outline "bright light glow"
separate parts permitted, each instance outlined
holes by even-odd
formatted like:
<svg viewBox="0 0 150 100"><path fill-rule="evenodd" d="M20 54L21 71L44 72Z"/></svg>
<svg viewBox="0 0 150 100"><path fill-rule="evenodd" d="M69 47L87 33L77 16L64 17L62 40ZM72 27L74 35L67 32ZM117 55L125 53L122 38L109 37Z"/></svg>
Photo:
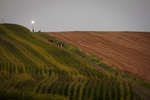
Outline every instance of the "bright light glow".
<svg viewBox="0 0 150 100"><path fill-rule="evenodd" d="M34 21L31 21L32 24L34 24Z"/></svg>

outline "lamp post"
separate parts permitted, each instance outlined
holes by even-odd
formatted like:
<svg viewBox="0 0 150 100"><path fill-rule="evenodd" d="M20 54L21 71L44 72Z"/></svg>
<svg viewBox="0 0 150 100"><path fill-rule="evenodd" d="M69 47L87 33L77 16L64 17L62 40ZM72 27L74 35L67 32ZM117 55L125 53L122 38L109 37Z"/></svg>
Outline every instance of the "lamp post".
<svg viewBox="0 0 150 100"><path fill-rule="evenodd" d="M34 21L31 21L32 25L32 32L34 32Z"/></svg>

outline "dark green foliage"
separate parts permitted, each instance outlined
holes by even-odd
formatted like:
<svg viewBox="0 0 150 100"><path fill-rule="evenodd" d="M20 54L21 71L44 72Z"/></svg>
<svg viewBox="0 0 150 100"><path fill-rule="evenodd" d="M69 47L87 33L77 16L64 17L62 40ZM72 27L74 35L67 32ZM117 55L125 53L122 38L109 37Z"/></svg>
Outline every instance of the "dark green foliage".
<svg viewBox="0 0 150 100"><path fill-rule="evenodd" d="M116 86L117 90L116 89L117 93L117 100L120 100L121 98L121 91L120 86L120 82L117 82L117 88Z"/></svg>
<svg viewBox="0 0 150 100"><path fill-rule="evenodd" d="M70 82L65 86L64 94L66 98L68 95L68 93Z"/></svg>
<svg viewBox="0 0 150 100"><path fill-rule="evenodd" d="M41 67L40 69L40 73L42 76L43 72L43 69Z"/></svg>
<svg viewBox="0 0 150 100"><path fill-rule="evenodd" d="M3 73L1 73L3 77L7 80L11 79L12 77L8 74L6 74L2 72Z"/></svg>
<svg viewBox="0 0 150 100"><path fill-rule="evenodd" d="M77 90L75 98L77 100L79 99L79 94L81 86L81 84L79 84L77 88Z"/></svg>
<svg viewBox="0 0 150 100"><path fill-rule="evenodd" d="M10 73L12 73L12 68L13 70L12 65L9 70Z"/></svg>
<svg viewBox="0 0 150 100"><path fill-rule="evenodd" d="M93 94L93 100L97 100L98 98L97 99L98 91L97 93L99 81L98 80L94 86L94 90L92 96Z"/></svg>
<svg viewBox="0 0 150 100"><path fill-rule="evenodd" d="M2 70L2 66L0 62L0 72Z"/></svg>
<svg viewBox="0 0 150 100"><path fill-rule="evenodd" d="M71 75L73 75L73 71L71 71Z"/></svg>
<svg viewBox="0 0 150 100"><path fill-rule="evenodd" d="M89 71L85 69L85 71L88 77L91 77L91 75Z"/></svg>
<svg viewBox="0 0 150 100"><path fill-rule="evenodd" d="M84 100L85 99L87 86L89 84L89 80L87 80L86 84L84 86L82 96L82 100Z"/></svg>
<svg viewBox="0 0 150 100"><path fill-rule="evenodd" d="M27 69L28 69L26 65L25 66L25 71L27 74ZM19 69L19 66L18 67ZM35 70L36 70L36 69L35 68Z"/></svg>
<svg viewBox="0 0 150 100"><path fill-rule="evenodd" d="M58 80L56 80L52 82L48 87L47 94L52 93L53 84L54 86L56 84Z"/></svg>
<svg viewBox="0 0 150 100"><path fill-rule="evenodd" d="M12 66L13 67L13 73L16 73L16 66L15 65L14 66ZM11 63L10 63L11 64ZM11 66L10 66L11 67Z"/></svg>
<svg viewBox="0 0 150 100"><path fill-rule="evenodd" d="M5 64L6 63L2 62L2 69L5 70Z"/></svg>
<svg viewBox="0 0 150 100"><path fill-rule="evenodd" d="M140 95L135 92L135 98L136 96L135 100L146 100L144 99L143 99L141 95Z"/></svg>
<svg viewBox="0 0 150 100"><path fill-rule="evenodd" d="M87 94L87 98L90 98L91 94L91 92L94 82L94 80L92 80L92 81L89 87L88 86Z"/></svg>
<svg viewBox="0 0 150 100"><path fill-rule="evenodd" d="M38 72L38 68L35 69L35 73L37 76Z"/></svg>
<svg viewBox="0 0 150 100"><path fill-rule="evenodd" d="M107 81L106 85L105 88L106 86L105 92L106 90L106 95L104 96L106 100L109 100L109 86L110 82L108 81Z"/></svg>
<svg viewBox="0 0 150 100"><path fill-rule="evenodd" d="M150 83L142 81L137 81L137 83L138 83L146 88L150 90Z"/></svg>
<svg viewBox="0 0 150 100"><path fill-rule="evenodd" d="M46 86L44 85L42 88L42 93L45 93Z"/></svg>
<svg viewBox="0 0 150 100"><path fill-rule="evenodd" d="M71 92L69 96L69 99L72 100L73 98L74 88L76 84L77 83L74 83L71 88Z"/></svg>
<svg viewBox="0 0 150 100"><path fill-rule="evenodd" d="M54 95L40 94L36 94L32 92L26 91L22 91L22 92L12 89L14 90L11 90L7 91L9 90L4 90L0 89L0 100L68 100L66 98L58 96L59 95Z"/></svg>
<svg viewBox="0 0 150 100"><path fill-rule="evenodd" d="M132 87L130 83L128 83L129 88L130 92L130 96L131 94L130 99L131 100L133 100L134 95Z"/></svg>
<svg viewBox="0 0 150 100"><path fill-rule="evenodd" d="M127 96L127 91L126 84L127 83L123 82L124 92L124 97L126 100Z"/></svg>
<svg viewBox="0 0 150 100"><path fill-rule="evenodd" d="M68 76L68 73L64 70L61 71L61 72L63 76Z"/></svg>
<svg viewBox="0 0 150 100"><path fill-rule="evenodd" d="M98 100L102 100L103 99L103 95L104 89L103 91L104 85L104 80L101 81L103 82L101 82L99 91Z"/></svg>
<svg viewBox="0 0 150 100"><path fill-rule="evenodd" d="M9 72L9 67L7 62L5 64L7 72L8 70Z"/></svg>
<svg viewBox="0 0 150 100"><path fill-rule="evenodd" d="M38 93L41 87L41 85L44 83L41 83L37 86L36 93Z"/></svg>
<svg viewBox="0 0 150 100"><path fill-rule="evenodd" d="M58 95L61 95L62 94L62 90L65 83L64 81L62 84L61 83L58 89Z"/></svg>
<svg viewBox="0 0 150 100"><path fill-rule="evenodd" d="M25 72L23 70L23 66L21 64L20 68L21 66L20 70L20 74L21 73Z"/></svg>
<svg viewBox="0 0 150 100"><path fill-rule="evenodd" d="M54 85L52 88L52 92L50 93L55 94L56 94L57 90L57 89L59 86L60 84L61 86L62 80L58 79L60 80L55 84Z"/></svg>
<svg viewBox="0 0 150 100"><path fill-rule="evenodd" d="M49 76L51 76L52 71L53 70L49 69Z"/></svg>
<svg viewBox="0 0 150 100"><path fill-rule="evenodd" d="M47 74L48 73L47 70L46 66L44 64L44 73Z"/></svg>
<svg viewBox="0 0 150 100"><path fill-rule="evenodd" d="M116 99L115 98L115 85L114 81L112 81L111 90L112 96L112 100Z"/></svg>
<svg viewBox="0 0 150 100"><path fill-rule="evenodd" d="M96 73L92 70L91 69L91 73L93 77L96 77L94 73Z"/></svg>

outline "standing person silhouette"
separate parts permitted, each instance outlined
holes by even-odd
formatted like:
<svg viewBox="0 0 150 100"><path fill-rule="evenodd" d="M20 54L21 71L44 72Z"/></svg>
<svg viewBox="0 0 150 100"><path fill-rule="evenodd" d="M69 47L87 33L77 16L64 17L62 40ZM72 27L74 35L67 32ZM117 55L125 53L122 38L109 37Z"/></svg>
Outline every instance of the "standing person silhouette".
<svg viewBox="0 0 150 100"><path fill-rule="evenodd" d="M116 71L116 76L118 76L118 71Z"/></svg>

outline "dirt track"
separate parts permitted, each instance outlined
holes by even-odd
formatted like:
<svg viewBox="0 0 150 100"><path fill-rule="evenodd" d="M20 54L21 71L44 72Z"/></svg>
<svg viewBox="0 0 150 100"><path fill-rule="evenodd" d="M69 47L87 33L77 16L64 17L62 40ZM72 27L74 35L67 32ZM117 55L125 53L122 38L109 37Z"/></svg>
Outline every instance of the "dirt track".
<svg viewBox="0 0 150 100"><path fill-rule="evenodd" d="M118 70L124 73L141 79L150 81L150 36L150 31L149 33L141 32L80 32L76 31L74 32L49 32L45 33L60 40L70 44L75 45L80 48L83 48L84 50L96 55L100 57L101 58L106 59L102 61L108 64L108 62L110 62L111 63L117 67L111 66ZM108 61L107 63L105 60L107 60Z"/></svg>

